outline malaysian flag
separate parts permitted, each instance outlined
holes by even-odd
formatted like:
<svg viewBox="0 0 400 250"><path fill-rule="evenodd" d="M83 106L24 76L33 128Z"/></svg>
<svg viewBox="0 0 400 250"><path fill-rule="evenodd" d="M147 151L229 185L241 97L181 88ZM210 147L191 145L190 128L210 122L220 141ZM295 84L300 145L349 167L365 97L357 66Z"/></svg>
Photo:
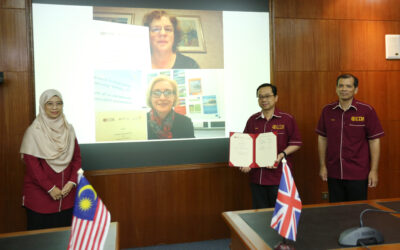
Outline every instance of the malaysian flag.
<svg viewBox="0 0 400 250"><path fill-rule="evenodd" d="M111 217L109 212L99 197L94 189L83 175L81 175L79 181L75 199L71 232L68 249L74 250L89 249L99 250L103 249L105 241L108 231Z"/></svg>
<svg viewBox="0 0 400 250"><path fill-rule="evenodd" d="M297 227L300 216L302 205L299 195L288 165L287 166L286 158L282 160L283 171L280 182L276 203L274 212L271 221L271 227L277 231L282 236L288 239L295 241L297 232Z"/></svg>

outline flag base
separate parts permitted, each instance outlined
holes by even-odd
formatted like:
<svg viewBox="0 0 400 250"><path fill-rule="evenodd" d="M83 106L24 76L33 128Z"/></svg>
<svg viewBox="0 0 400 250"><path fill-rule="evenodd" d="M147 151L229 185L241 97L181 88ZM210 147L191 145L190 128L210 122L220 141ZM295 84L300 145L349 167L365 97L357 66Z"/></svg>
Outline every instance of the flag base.
<svg viewBox="0 0 400 250"><path fill-rule="evenodd" d="M294 245L290 244L287 242L280 242L282 243L278 243L274 248L274 250L295 250L295 249Z"/></svg>

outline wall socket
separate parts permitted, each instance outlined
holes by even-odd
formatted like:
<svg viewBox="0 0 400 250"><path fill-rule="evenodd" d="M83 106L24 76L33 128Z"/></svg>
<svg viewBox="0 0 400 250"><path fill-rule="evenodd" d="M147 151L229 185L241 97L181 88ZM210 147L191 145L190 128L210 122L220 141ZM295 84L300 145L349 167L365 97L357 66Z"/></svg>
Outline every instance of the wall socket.
<svg viewBox="0 0 400 250"><path fill-rule="evenodd" d="M328 192L322 192L321 198L324 200L328 200L329 197Z"/></svg>

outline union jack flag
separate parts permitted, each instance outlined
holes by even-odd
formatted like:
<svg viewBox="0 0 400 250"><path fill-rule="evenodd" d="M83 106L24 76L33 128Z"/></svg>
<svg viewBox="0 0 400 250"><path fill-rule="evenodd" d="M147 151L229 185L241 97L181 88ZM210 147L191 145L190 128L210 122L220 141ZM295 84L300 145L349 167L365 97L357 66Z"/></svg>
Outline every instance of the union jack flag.
<svg viewBox="0 0 400 250"><path fill-rule="evenodd" d="M277 231L282 236L288 239L295 241L297 232L297 227L300 216L302 205L294 180L292 176L288 165L287 164L286 159L282 159L282 166L283 170L280 182L276 203L274 212L271 221L271 227Z"/></svg>

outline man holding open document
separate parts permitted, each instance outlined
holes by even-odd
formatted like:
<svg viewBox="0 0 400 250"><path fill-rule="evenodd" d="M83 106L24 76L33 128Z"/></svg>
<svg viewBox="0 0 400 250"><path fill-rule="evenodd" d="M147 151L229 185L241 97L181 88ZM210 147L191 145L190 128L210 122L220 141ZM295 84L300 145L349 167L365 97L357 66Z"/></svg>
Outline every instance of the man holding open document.
<svg viewBox="0 0 400 250"><path fill-rule="evenodd" d="M281 159L286 158L289 166L293 172L291 159L290 155L299 149L302 143L300 135L294 118L290 114L282 112L275 108L278 98L276 86L268 83L263 83L257 89L257 93L258 101L261 111L251 116L248 120L243 133L256 134L272 132L277 136L277 154L275 162L272 166L249 168L251 167L241 167L241 172L249 173L250 177L253 205L254 209L270 207L274 207L276 201L280 180L282 173L282 168Z"/></svg>

